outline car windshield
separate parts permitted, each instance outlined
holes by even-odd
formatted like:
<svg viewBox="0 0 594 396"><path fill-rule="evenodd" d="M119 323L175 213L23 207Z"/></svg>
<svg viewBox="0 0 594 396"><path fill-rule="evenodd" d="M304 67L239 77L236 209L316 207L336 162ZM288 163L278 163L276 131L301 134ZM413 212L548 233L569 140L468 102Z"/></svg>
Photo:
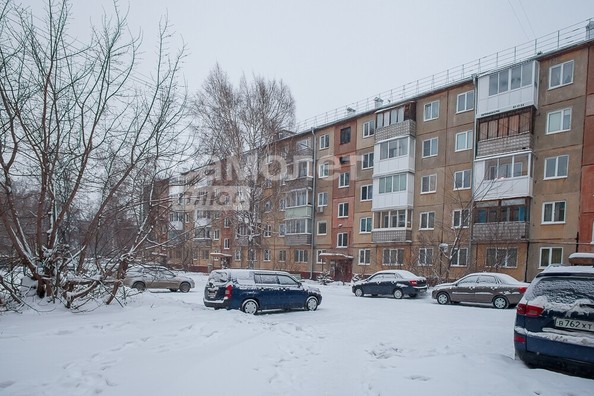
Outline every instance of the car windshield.
<svg viewBox="0 0 594 396"><path fill-rule="evenodd" d="M594 278L582 277L548 277L543 278L529 289L525 297L530 301L542 296L545 297L548 303L568 304L573 304L579 300L589 303L594 304Z"/></svg>

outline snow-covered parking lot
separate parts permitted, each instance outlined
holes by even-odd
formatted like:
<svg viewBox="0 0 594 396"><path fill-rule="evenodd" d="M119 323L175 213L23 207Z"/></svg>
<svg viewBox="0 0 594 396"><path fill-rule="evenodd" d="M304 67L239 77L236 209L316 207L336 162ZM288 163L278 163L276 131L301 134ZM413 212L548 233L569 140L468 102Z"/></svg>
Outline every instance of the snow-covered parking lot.
<svg viewBox="0 0 594 396"><path fill-rule="evenodd" d="M170 394L213 395L397 395L594 395L594 381L539 369L529 369L514 359L512 336L515 311L469 306L439 306L428 296L416 299L355 298L348 285L320 286L324 299L318 311L279 313L250 316L237 311L214 310L203 307L202 294L206 276L192 273L197 285L190 293L146 292L131 299L126 307L112 306L74 315L59 307L45 306L46 313L3 314L0 319L0 395L147 395Z"/></svg>

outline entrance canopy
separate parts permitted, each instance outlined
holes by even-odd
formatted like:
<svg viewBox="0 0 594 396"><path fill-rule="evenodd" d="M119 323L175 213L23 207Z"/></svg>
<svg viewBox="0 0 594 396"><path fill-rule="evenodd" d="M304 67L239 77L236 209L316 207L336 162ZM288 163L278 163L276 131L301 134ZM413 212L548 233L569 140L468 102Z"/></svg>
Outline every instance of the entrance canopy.
<svg viewBox="0 0 594 396"><path fill-rule="evenodd" d="M352 260L354 256L346 255L348 254L329 252L324 252L319 254L319 257L323 259L332 260Z"/></svg>

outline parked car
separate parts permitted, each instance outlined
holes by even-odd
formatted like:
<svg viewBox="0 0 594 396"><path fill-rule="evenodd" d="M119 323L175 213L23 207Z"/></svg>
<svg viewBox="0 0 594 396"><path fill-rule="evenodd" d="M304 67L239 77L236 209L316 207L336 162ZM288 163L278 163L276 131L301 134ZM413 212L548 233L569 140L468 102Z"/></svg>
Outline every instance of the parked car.
<svg viewBox="0 0 594 396"><path fill-rule="evenodd" d="M177 291L186 292L195 287L195 282L191 278L177 274L167 268L158 266L135 266L127 271L124 281L125 285L141 291L148 289L168 289L171 291Z"/></svg>
<svg viewBox="0 0 594 396"><path fill-rule="evenodd" d="M548 268L536 276L517 307L514 335L514 345L517 356L529 366L550 367L589 377L594 379L594 267L570 267L563 266Z"/></svg>
<svg viewBox="0 0 594 396"><path fill-rule="evenodd" d="M271 310L305 309L314 312L322 302L322 296L319 289L302 283L286 272L280 271L236 269L222 269L211 272L204 290L203 302L205 306L217 309L223 308L228 309L238 309L249 314L255 314L260 311Z"/></svg>
<svg viewBox="0 0 594 396"><path fill-rule="evenodd" d="M427 283L426 278L417 276L411 272L404 270L384 270L374 273L368 279L356 281L352 285L352 291L357 297L361 297L365 295L391 295L397 299L401 299L405 294L412 298L416 297L420 293L425 293L427 290Z"/></svg>
<svg viewBox="0 0 594 396"><path fill-rule="evenodd" d="M521 282L506 274L483 272L470 274L452 283L445 283L435 286L432 291L432 298L436 299L439 304L444 304L465 302L470 303L481 303L492 304L495 308L504 309L518 304L529 284L524 282Z"/></svg>

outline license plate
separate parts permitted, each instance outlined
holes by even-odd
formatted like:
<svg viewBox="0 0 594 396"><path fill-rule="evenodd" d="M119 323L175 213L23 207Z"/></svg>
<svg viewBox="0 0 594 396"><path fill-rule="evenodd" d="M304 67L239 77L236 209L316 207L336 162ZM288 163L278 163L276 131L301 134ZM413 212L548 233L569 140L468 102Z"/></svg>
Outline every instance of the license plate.
<svg viewBox="0 0 594 396"><path fill-rule="evenodd" d="M572 319L559 318L555 318L555 326L559 328L563 328L575 330L586 331L594 332L594 322Z"/></svg>

